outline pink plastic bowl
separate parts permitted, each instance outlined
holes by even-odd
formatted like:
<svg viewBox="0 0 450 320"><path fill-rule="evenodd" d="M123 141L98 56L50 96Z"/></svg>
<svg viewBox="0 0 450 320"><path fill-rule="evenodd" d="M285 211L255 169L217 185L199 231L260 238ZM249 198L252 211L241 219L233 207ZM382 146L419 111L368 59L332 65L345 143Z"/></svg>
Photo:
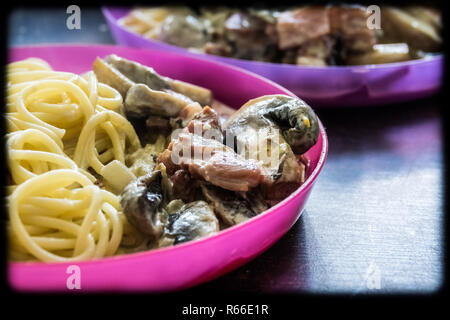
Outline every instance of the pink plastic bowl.
<svg viewBox="0 0 450 320"><path fill-rule="evenodd" d="M240 266L262 253L287 232L299 217L315 182L324 164L327 153L327 136L321 123L320 136L317 143L305 154L310 162L305 183L285 200L249 221L222 231L216 235L206 238L167 248L95 260L72 263L9 263L8 272L9 282L13 289L32 291L69 291L66 284L69 276L66 269L72 264L80 267L81 291L167 291L187 288L211 280ZM38 57L46 60L56 70L80 73L90 70L94 59L98 56L103 57L112 53L150 66L163 75L197 84L211 89L217 99L237 109L248 100L265 94L285 94L293 96L291 92L270 81L249 72L222 64L180 55L114 46L61 46L57 45L14 48L9 51L9 61L11 62L31 57Z"/></svg>
<svg viewBox="0 0 450 320"><path fill-rule="evenodd" d="M225 63L240 67L265 77L285 87L307 102L316 107L323 106L329 107L352 106L363 106L402 102L424 97L431 95L439 91L442 83L443 63L443 56L439 55L428 58L397 63L391 63L379 65L317 67L260 62L223 57L206 54L194 53L184 48L145 38L138 34L131 32L117 23L119 19L125 16L132 9L117 7L104 7L103 12L113 36L118 44L142 48L147 48L200 57Z"/></svg>

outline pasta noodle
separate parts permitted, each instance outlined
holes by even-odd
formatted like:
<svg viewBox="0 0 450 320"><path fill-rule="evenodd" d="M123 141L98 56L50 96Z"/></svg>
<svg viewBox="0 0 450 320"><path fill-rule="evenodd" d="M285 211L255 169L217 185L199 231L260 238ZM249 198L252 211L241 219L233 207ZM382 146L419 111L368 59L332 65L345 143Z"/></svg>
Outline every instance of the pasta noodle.
<svg viewBox="0 0 450 320"><path fill-rule="evenodd" d="M128 244L139 241L140 237L128 224L121 210L117 188L108 190L99 186L97 181L106 186L108 181L114 181L116 186L121 186L133 175L125 165L125 152L140 149L140 142L133 127L121 113L122 97L115 89L98 82L94 73L89 72L81 76L68 72L56 72L44 61L35 57L9 64L7 68L7 132L8 162L10 183L8 187L10 255L13 260L37 260L51 262L92 259L115 255L124 236ZM122 178L113 170L104 170L112 162Z"/></svg>
<svg viewBox="0 0 450 320"><path fill-rule="evenodd" d="M142 35L147 38L154 39L158 39L159 34L160 30L159 29L161 25L164 20L174 8L169 8L162 7L158 8L138 8L131 11L130 14L119 20L119 24L121 24L125 26L134 32Z"/></svg>

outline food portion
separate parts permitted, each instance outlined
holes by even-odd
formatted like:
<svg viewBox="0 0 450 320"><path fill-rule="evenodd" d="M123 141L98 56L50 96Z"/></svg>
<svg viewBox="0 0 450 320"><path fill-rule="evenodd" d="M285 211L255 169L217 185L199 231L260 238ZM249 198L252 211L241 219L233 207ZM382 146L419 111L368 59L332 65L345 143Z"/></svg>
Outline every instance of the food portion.
<svg viewBox="0 0 450 320"><path fill-rule="evenodd" d="M7 186L9 210L8 234L9 238L9 252L11 260L38 260L48 262L94 259L115 254L124 238L135 237L128 226L120 204L120 193L123 187L137 178L125 165L126 154L141 149L141 143L132 125L121 113L123 99L119 92L106 84L100 83L92 71L80 76L72 73L54 71L44 60L31 58L7 65L7 98L6 113L7 127L6 142L8 155Z"/></svg>
<svg viewBox="0 0 450 320"><path fill-rule="evenodd" d="M318 141L319 123L314 111L300 99L283 95L268 95L251 100L235 111L214 100L209 89L160 75L151 67L110 54L93 62L93 70L81 75L53 70L44 60L31 58L9 64L7 68L7 128L8 168L7 172L9 215L8 230L10 260L51 262L96 259L103 257L171 246L209 236L231 226L247 221L284 199L303 183L308 162L303 155Z"/></svg>
<svg viewBox="0 0 450 320"><path fill-rule="evenodd" d="M163 7L135 8L127 15L118 21L120 25L149 39L158 40L196 52L249 60L312 66L377 64L403 61L421 58L442 51L442 27L440 11L434 8L414 5L403 7L382 6L378 16L364 6L356 5L339 5L331 4L325 6L303 5L281 8L260 8L202 7L198 8L182 7ZM372 27L372 23L378 23L380 28Z"/></svg>

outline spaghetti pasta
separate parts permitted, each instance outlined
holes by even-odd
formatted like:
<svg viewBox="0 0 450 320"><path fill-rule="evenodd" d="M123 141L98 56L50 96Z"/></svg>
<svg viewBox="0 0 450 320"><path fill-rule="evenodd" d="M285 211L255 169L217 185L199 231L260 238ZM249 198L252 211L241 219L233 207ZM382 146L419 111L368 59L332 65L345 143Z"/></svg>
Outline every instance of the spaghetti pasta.
<svg viewBox="0 0 450 320"><path fill-rule="evenodd" d="M11 183L8 187L10 255L13 260L67 261L90 259L113 255L117 252L125 232L136 232L127 226L127 222L121 211L117 188L108 191L96 183L113 179L120 186L120 177L114 176L111 170L103 170L110 162L119 161L121 170L128 180L132 174L125 165L125 151L140 149L140 142L133 127L121 113L122 97L115 89L98 82L94 73L89 72L81 76L68 72L53 71L46 61L34 57L9 64L7 68L7 128L8 164ZM140 237L127 234L127 243Z"/></svg>

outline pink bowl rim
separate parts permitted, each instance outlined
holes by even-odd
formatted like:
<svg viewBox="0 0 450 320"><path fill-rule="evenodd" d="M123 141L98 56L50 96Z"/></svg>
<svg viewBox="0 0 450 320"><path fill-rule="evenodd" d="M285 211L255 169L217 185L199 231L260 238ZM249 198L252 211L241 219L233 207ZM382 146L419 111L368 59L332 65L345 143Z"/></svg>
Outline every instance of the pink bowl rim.
<svg viewBox="0 0 450 320"><path fill-rule="evenodd" d="M302 66L280 63L257 61L212 55L205 53L196 53L185 48L173 45L162 41L145 38L140 34L131 31L118 23L118 19L114 18L110 11L110 6L103 6L101 9L106 19L113 21L116 27L129 34L140 38L150 43L152 42L164 44L169 47L175 48L179 50L186 50L190 55L199 56L204 56L204 59L210 59L219 57L222 60L230 60L230 63L234 61L243 62L257 66L265 66L269 68L275 67L288 68L299 70L313 69L318 70L346 70L348 71L358 69L359 71L364 70L391 68L404 66L408 66L430 62L434 60L441 60L444 58L444 54L440 53L418 59L414 59L400 62L395 62L379 64L359 65L331 66ZM131 11L131 7L120 7L124 9L129 8ZM164 49L156 49L159 51L164 51Z"/></svg>
<svg viewBox="0 0 450 320"><path fill-rule="evenodd" d="M273 215L278 209L283 207L293 198L300 195L306 188L310 188L317 178L323 167L328 154L328 140L326 132L322 122L318 118L322 142L322 146L319 159L313 171L301 186L279 203L260 214L243 223L235 225L219 232L211 236L195 240L169 247L147 250L133 253L129 253L97 259L90 260L72 261L70 263L76 262L78 266L95 265L113 262L119 260L133 260L155 256L176 250L180 250L185 247L195 245L201 242L205 242L213 238L222 237L263 219L267 216ZM50 44L27 45L19 46L12 46L8 48L8 53L12 50L17 50L37 47L57 49L59 47L83 47L93 49L99 48L108 49L120 49L134 51L153 52L160 53L163 51L150 49L129 47L121 45L95 45L84 43L75 44L69 43L52 43ZM164 54L185 59L201 60L199 61L209 64L216 64L229 69L233 69L234 71L243 73L267 83L276 88L293 97L298 97L289 90L266 78L244 69L221 62L206 59L198 57L187 56L177 53L166 53ZM49 266L66 264L70 262L51 262L51 263L36 261L29 262L8 262L9 266L13 268L19 267L24 268L39 266Z"/></svg>

